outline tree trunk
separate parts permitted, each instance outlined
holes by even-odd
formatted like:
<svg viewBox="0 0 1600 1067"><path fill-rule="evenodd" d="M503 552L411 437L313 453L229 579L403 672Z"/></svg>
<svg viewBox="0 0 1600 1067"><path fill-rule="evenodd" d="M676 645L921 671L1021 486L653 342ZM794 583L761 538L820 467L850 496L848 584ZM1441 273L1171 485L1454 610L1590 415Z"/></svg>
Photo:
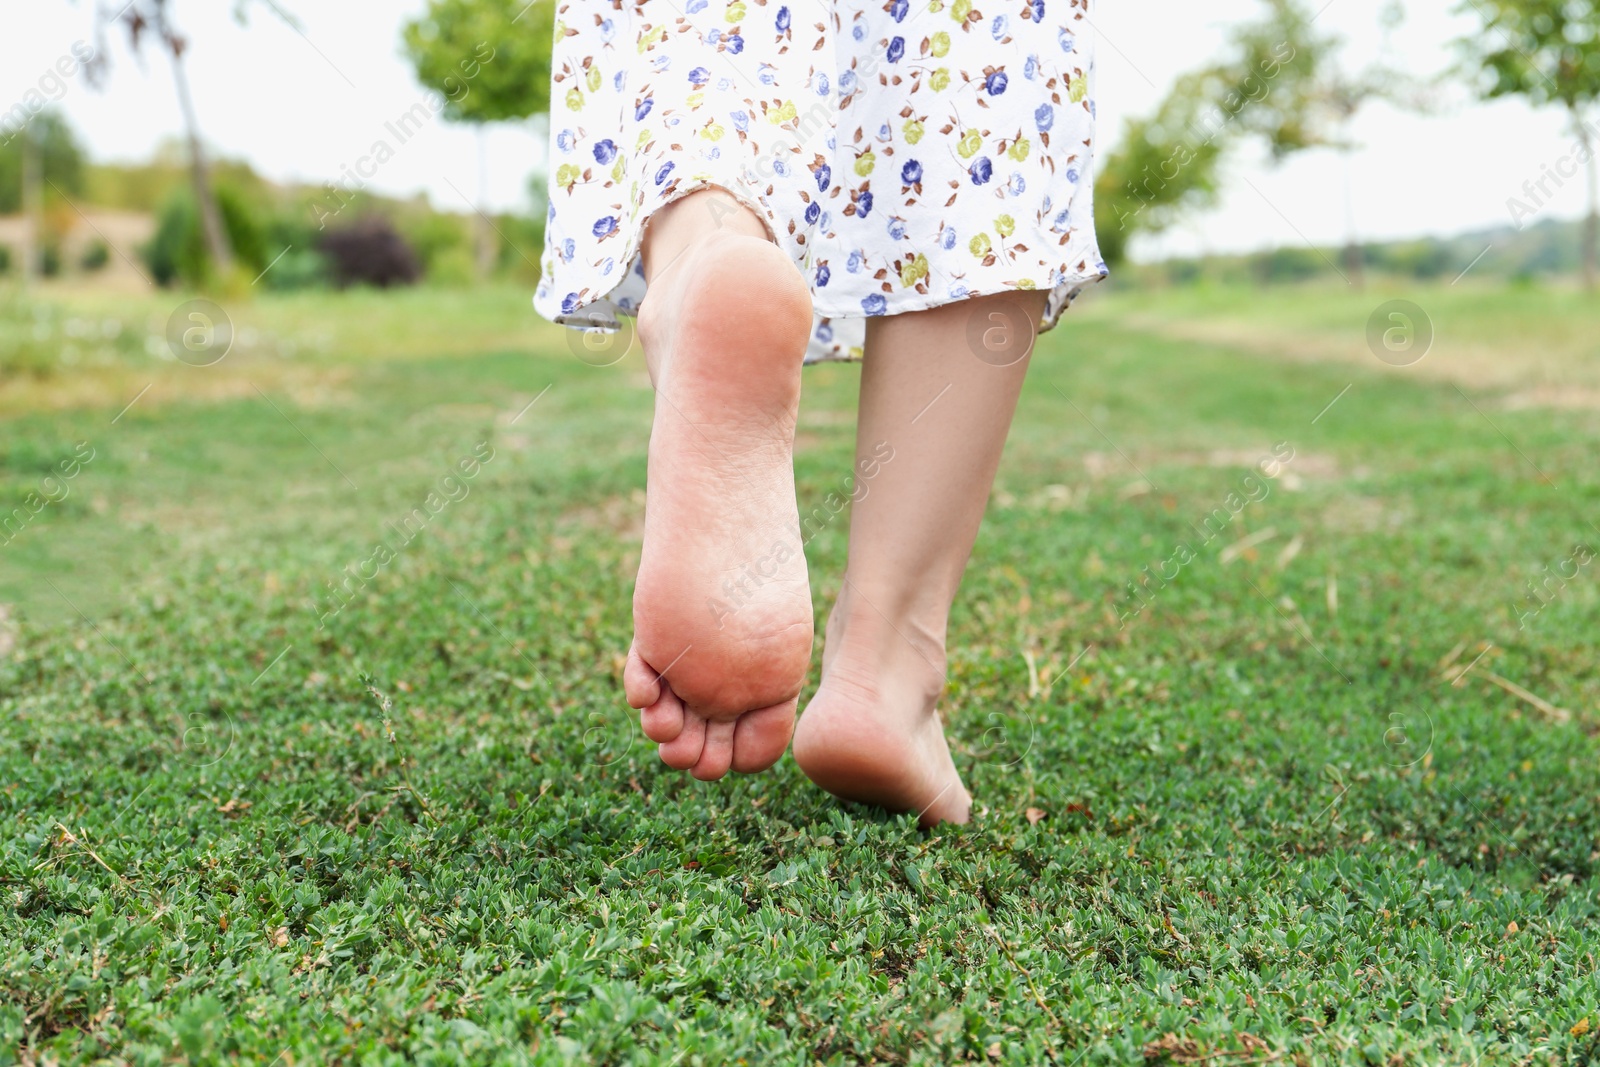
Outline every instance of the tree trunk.
<svg viewBox="0 0 1600 1067"><path fill-rule="evenodd" d="M1597 280L1597 260L1600 256L1600 178L1597 173L1593 132L1582 122L1582 116L1574 109L1572 116L1586 158L1587 192L1588 209L1583 234L1583 273L1585 290L1590 293L1595 292Z"/></svg>
<svg viewBox="0 0 1600 1067"><path fill-rule="evenodd" d="M204 154L196 117L180 51L171 51L172 69L189 142L191 174L203 235L214 267L220 276L226 277L232 273L234 266L233 252L211 185L208 165Z"/></svg>
<svg viewBox="0 0 1600 1067"><path fill-rule="evenodd" d="M25 289L39 277L43 247L42 204L42 168L41 147L37 142L31 122L20 131L23 234L20 256L20 275L22 284Z"/></svg>
<svg viewBox="0 0 1600 1067"><path fill-rule="evenodd" d="M487 140L487 124L479 122L475 126L478 155L478 216L476 228L477 240L476 258L479 276L487 277L493 269L496 250L490 217L487 210L488 190Z"/></svg>

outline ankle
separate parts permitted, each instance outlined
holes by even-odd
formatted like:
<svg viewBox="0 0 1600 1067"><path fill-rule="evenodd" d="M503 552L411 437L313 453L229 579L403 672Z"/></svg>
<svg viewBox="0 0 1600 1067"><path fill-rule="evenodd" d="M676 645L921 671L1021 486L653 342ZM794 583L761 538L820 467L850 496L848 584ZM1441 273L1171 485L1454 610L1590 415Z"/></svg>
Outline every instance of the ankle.
<svg viewBox="0 0 1600 1067"><path fill-rule="evenodd" d="M881 694L896 701L932 707L938 701L946 681L947 665L943 619L936 624L910 615L896 617L882 613L847 585L829 618L825 632L824 679Z"/></svg>

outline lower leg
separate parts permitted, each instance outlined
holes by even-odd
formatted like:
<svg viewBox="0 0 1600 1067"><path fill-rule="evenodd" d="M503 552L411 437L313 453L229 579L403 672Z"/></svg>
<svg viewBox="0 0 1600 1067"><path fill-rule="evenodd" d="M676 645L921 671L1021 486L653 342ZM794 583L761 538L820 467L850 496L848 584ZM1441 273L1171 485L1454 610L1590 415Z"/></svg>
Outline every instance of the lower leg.
<svg viewBox="0 0 1600 1067"><path fill-rule="evenodd" d="M625 693L667 763L705 779L768 767L786 748L811 651L812 613L793 488L792 451L801 364L810 331L811 307L805 283L789 258L768 240L761 219L721 190L703 190L659 210L651 221L642 252L649 288L637 324L658 398L649 451L645 535L634 599L635 636L624 678Z"/></svg>
<svg viewBox="0 0 1600 1067"><path fill-rule="evenodd" d="M825 633L823 684L801 720L794 742L795 759L812 779L834 794L918 813L923 823L966 821L971 802L951 760L935 706L945 681L945 625L980 525L1028 363L1034 328L1044 309L1045 293L1020 292L981 297L922 312L870 320L858 423L855 503L852 507L847 572Z"/></svg>

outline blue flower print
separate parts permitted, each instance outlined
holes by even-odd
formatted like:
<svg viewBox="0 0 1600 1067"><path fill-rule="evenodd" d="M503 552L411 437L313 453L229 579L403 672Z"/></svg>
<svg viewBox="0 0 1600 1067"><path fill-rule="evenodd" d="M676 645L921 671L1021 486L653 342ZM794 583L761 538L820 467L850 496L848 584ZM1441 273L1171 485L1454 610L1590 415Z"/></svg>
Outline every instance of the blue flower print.
<svg viewBox="0 0 1600 1067"><path fill-rule="evenodd" d="M704 67L696 67L689 72L688 77L690 83L698 87L703 86L710 78L710 73L708 69Z"/></svg>
<svg viewBox="0 0 1600 1067"><path fill-rule="evenodd" d="M730 34L723 42L725 48L728 53L736 55L741 53L744 48L744 40L742 36L738 34Z"/></svg>
<svg viewBox="0 0 1600 1067"><path fill-rule="evenodd" d="M635 121L642 121L650 112L654 104L654 100L653 96L647 96L636 105L635 114Z"/></svg>
<svg viewBox="0 0 1600 1067"><path fill-rule="evenodd" d="M831 180L831 167L826 164L822 164L817 168L815 173L816 181L819 192L828 190Z"/></svg>
<svg viewBox="0 0 1600 1067"><path fill-rule="evenodd" d="M864 313L869 316L876 316L885 314L887 307L886 298L881 294L874 293L862 299L861 304Z"/></svg>
<svg viewBox="0 0 1600 1067"><path fill-rule="evenodd" d="M991 25L991 36L998 41L1003 40L1007 34L1009 22L1008 17L1004 14L1000 14L993 19Z"/></svg>
<svg viewBox="0 0 1600 1067"><path fill-rule="evenodd" d="M593 155L597 163L601 165L608 165L616 159L618 153L614 140L604 139L595 143L593 147Z"/></svg>
<svg viewBox="0 0 1600 1067"><path fill-rule="evenodd" d="M923 176L923 168L919 161L911 158L903 165L901 175L902 183L906 185L914 185L920 182Z"/></svg>
<svg viewBox="0 0 1600 1067"><path fill-rule="evenodd" d="M675 166L674 162L668 160L657 172L654 178L654 184L659 187L665 183L668 177Z"/></svg>
<svg viewBox="0 0 1600 1067"><path fill-rule="evenodd" d="M826 264L819 264L816 269L815 274L815 285L819 288L826 287L831 277L831 272Z"/></svg>
<svg viewBox="0 0 1600 1067"><path fill-rule="evenodd" d="M805 210L804 215L805 221L811 225L815 225L820 217L821 213L821 205L815 201L812 201Z"/></svg>
<svg viewBox="0 0 1600 1067"><path fill-rule="evenodd" d="M1053 127L1055 116L1053 107L1048 101L1040 104L1034 113L1035 124L1039 132L1046 132Z"/></svg>
<svg viewBox="0 0 1600 1067"><path fill-rule="evenodd" d="M593 235L597 238L606 238L617 231L617 216L605 216L595 222L592 229Z"/></svg>
<svg viewBox="0 0 1600 1067"><path fill-rule="evenodd" d="M985 88L988 94L992 96L999 96L1005 92L1008 82L1008 76L1002 71L997 71L986 77Z"/></svg>
<svg viewBox="0 0 1600 1067"><path fill-rule="evenodd" d="M779 33L784 33L790 30L792 23L790 9L786 6L779 6L775 19L775 27Z"/></svg>
<svg viewBox="0 0 1600 1067"><path fill-rule="evenodd" d="M556 136L556 141L558 149L564 152L570 152L576 147L577 139L575 131L568 129L564 129Z"/></svg>
<svg viewBox="0 0 1600 1067"><path fill-rule="evenodd" d="M908 0L894 0L889 9L890 15L897 24L903 22L909 10L909 5Z"/></svg>
<svg viewBox="0 0 1600 1067"><path fill-rule="evenodd" d="M861 251L857 250L851 252L847 260L846 269L848 273L855 274L860 273L864 263L864 257Z"/></svg>
<svg viewBox="0 0 1600 1067"><path fill-rule="evenodd" d="M873 202L873 197L870 191L863 191L857 200L858 217L865 218L870 214Z"/></svg>
<svg viewBox="0 0 1600 1067"><path fill-rule="evenodd" d="M981 156L969 167L969 174L974 185L984 185L992 178L993 169L991 160L986 156Z"/></svg>
<svg viewBox="0 0 1600 1067"><path fill-rule="evenodd" d="M904 56L905 46L904 38L900 36L895 36L889 43L886 55L888 62L893 63L897 62Z"/></svg>
<svg viewBox="0 0 1600 1067"><path fill-rule="evenodd" d="M904 238L906 231L904 219L893 215L888 221L887 230L890 237L895 240L900 240Z"/></svg>

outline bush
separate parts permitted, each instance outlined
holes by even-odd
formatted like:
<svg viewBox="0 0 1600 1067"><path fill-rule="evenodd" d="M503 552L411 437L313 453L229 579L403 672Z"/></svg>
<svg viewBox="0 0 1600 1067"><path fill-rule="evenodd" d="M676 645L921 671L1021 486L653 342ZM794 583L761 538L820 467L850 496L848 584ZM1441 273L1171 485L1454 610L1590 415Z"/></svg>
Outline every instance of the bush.
<svg viewBox="0 0 1600 1067"><path fill-rule="evenodd" d="M0 244L0 275L6 274L10 271L12 256L11 248L7 245Z"/></svg>
<svg viewBox="0 0 1600 1067"><path fill-rule="evenodd" d="M109 262L110 252L106 243L102 240L95 240L84 251L80 261L80 268L87 272L96 272L106 267Z"/></svg>
<svg viewBox="0 0 1600 1067"><path fill-rule="evenodd" d="M164 287L180 280L191 285L201 285L211 276L211 268L193 190L184 189L171 196L161 214L156 234L142 253L156 282ZM224 226L237 261L254 275L266 267L269 259L261 226L245 198L229 186L217 186L215 193Z"/></svg>
<svg viewBox="0 0 1600 1067"><path fill-rule="evenodd" d="M413 285L422 273L415 253L387 219L381 216L370 216L347 227L326 232L321 239L319 249L327 259L332 279L341 289L355 284L369 284L384 288L394 285Z"/></svg>

